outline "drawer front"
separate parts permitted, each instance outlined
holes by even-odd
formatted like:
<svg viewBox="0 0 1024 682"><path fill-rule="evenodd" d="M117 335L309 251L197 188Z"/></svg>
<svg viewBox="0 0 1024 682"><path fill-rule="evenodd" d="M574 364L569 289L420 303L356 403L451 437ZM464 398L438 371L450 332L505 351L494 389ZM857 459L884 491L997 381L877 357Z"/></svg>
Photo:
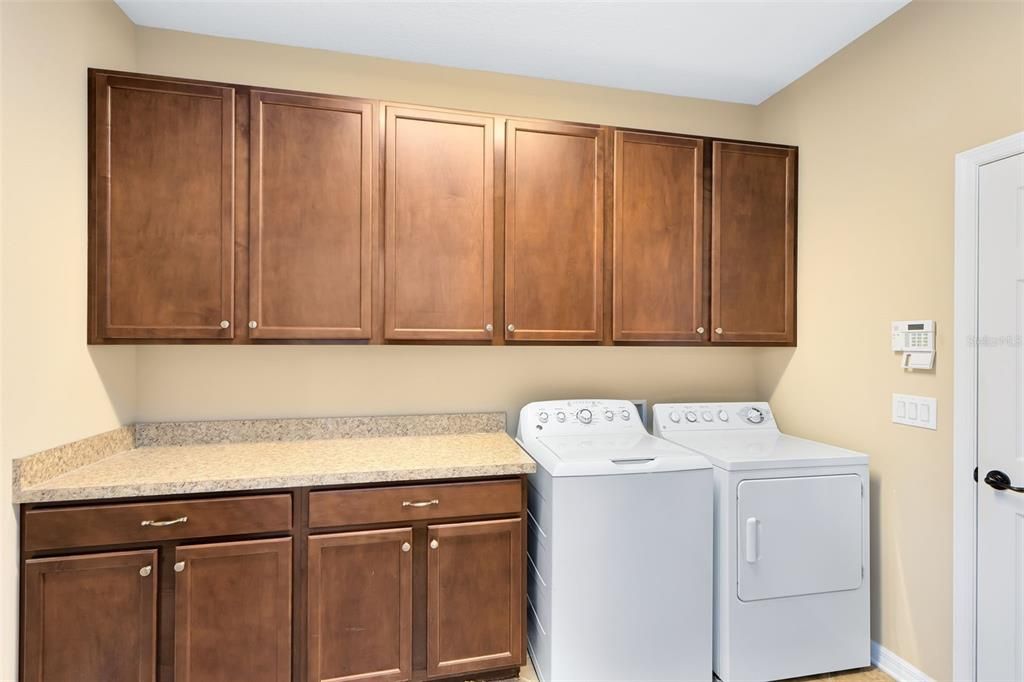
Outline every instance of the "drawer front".
<svg viewBox="0 0 1024 682"><path fill-rule="evenodd" d="M314 528L333 527L395 522L400 523L419 520L504 514L520 514L522 510L522 482L517 479L472 483L463 483L311 492L309 502L309 527Z"/></svg>
<svg viewBox="0 0 1024 682"><path fill-rule="evenodd" d="M234 535L290 531L292 526L291 494L267 495L212 499L102 505L30 510L24 516L24 549L30 551Z"/></svg>

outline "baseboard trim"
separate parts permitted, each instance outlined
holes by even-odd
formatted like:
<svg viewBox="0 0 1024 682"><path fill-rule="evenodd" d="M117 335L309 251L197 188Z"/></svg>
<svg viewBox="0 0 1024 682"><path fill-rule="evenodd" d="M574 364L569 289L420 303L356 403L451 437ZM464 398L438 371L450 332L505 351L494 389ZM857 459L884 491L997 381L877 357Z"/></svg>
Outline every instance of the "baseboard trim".
<svg viewBox="0 0 1024 682"><path fill-rule="evenodd" d="M871 645L871 661L873 665L883 672L894 678L898 682L934 682L934 680L918 669L891 651L872 640Z"/></svg>

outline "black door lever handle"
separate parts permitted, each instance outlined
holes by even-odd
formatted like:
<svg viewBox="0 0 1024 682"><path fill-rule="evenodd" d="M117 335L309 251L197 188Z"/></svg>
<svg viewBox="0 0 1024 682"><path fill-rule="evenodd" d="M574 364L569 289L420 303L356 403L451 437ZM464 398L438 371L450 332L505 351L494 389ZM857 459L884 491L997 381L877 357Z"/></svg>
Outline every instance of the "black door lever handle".
<svg viewBox="0 0 1024 682"><path fill-rule="evenodd" d="M1024 493L1024 487L1017 487L1012 485L1010 477L1002 471L996 470L991 470L985 477L984 482L993 488L1002 491L1007 490L1019 493Z"/></svg>

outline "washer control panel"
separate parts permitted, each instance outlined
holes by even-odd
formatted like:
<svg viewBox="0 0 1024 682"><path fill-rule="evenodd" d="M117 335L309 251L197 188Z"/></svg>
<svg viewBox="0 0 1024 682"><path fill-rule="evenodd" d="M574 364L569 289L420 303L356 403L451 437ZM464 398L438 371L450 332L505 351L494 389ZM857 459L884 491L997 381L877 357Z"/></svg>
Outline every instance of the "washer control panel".
<svg viewBox="0 0 1024 682"><path fill-rule="evenodd" d="M653 409L653 421L655 434L672 431L728 430L777 429L772 413L768 404L764 402L752 402L748 403L678 403L656 404Z"/></svg>
<svg viewBox="0 0 1024 682"><path fill-rule="evenodd" d="M531 403L523 407L520 414L519 431L547 435L572 434L620 433L646 432L635 405L627 400L599 399L581 399L579 400L547 401Z"/></svg>

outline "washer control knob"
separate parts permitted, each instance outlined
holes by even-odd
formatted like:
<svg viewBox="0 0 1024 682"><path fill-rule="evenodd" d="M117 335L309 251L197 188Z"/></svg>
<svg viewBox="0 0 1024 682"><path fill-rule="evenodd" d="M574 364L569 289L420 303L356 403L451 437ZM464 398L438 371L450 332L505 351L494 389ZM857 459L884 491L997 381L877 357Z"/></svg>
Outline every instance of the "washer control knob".
<svg viewBox="0 0 1024 682"><path fill-rule="evenodd" d="M566 414L562 411L558 411L556 414L556 418L558 422L563 423L565 422L566 418Z"/></svg>
<svg viewBox="0 0 1024 682"><path fill-rule="evenodd" d="M577 416L578 421L584 424L591 424L593 416L591 410L584 408L578 411L576 416Z"/></svg>
<svg viewBox="0 0 1024 682"><path fill-rule="evenodd" d="M697 422L698 418L696 412L692 411L687 411L685 416L688 422L693 423Z"/></svg>
<svg viewBox="0 0 1024 682"><path fill-rule="evenodd" d="M628 409L623 409L621 412L621 416L624 421L629 421L631 418L630 410Z"/></svg>
<svg viewBox="0 0 1024 682"><path fill-rule="evenodd" d="M703 411L701 415L703 421L708 422L712 422L714 417L713 418L713 414L709 411Z"/></svg>
<svg viewBox="0 0 1024 682"><path fill-rule="evenodd" d="M538 418L541 423L547 423L549 419L549 417L548 413L542 411L538 414Z"/></svg>
<svg viewBox="0 0 1024 682"><path fill-rule="evenodd" d="M604 415L604 419L609 422L614 420L614 413L610 410L605 410Z"/></svg>
<svg viewBox="0 0 1024 682"><path fill-rule="evenodd" d="M680 416L678 412L673 411L669 413L669 417L671 421L675 423L679 423L680 421Z"/></svg>
<svg viewBox="0 0 1024 682"><path fill-rule="evenodd" d="M765 415L763 411L756 407L749 407L746 413L746 420L752 424L759 424L763 423L765 419Z"/></svg>
<svg viewBox="0 0 1024 682"><path fill-rule="evenodd" d="M723 409L718 411L718 419L724 422L729 422L729 415L727 411Z"/></svg>

